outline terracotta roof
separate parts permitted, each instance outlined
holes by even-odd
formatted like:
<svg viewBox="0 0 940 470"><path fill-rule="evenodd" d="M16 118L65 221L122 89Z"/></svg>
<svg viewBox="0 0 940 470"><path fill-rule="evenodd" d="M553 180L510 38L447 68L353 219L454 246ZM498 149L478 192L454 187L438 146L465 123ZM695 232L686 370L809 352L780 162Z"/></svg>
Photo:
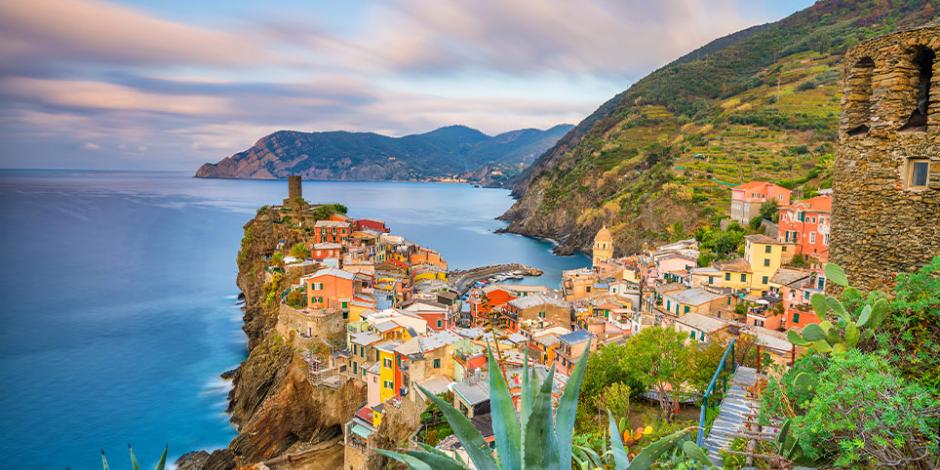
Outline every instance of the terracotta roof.
<svg viewBox="0 0 940 470"><path fill-rule="evenodd" d="M825 212L832 212L832 197L828 195L823 195L821 196L817 196L809 199L798 201L792 205L795 206L799 205L807 210Z"/></svg>
<svg viewBox="0 0 940 470"><path fill-rule="evenodd" d="M770 186L774 186L779 187L782 189L787 189L780 186L770 182L762 181L753 181L751 182L744 183L733 188L732 189L748 190L753 189L764 189Z"/></svg>
<svg viewBox="0 0 940 470"><path fill-rule="evenodd" d="M722 271L741 272L751 272L750 265L747 261L742 258L738 258L728 261L716 262L715 265L716 268Z"/></svg>

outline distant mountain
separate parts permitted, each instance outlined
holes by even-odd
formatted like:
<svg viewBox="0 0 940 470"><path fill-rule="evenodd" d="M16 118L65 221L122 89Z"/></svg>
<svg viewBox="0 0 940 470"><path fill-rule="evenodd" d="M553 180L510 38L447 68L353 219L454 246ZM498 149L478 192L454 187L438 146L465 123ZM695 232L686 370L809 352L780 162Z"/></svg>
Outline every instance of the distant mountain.
<svg viewBox="0 0 940 470"><path fill-rule="evenodd" d="M514 195L519 199L503 217L512 232L558 240L557 252L588 251L598 229L605 225L611 230L618 252L631 253L645 244L680 238L706 223L716 223L728 210L731 186L751 180L771 180L793 189L801 196L829 186L840 111L842 54L848 47L873 37L938 20L940 0L828 0L819 2L778 22L751 27L712 42L653 72L603 104L515 179Z"/></svg>
<svg viewBox="0 0 940 470"><path fill-rule="evenodd" d="M423 180L458 176L487 184L498 184L520 173L542 153L551 147L574 126L563 124L546 130L524 129L491 136L469 127L457 125L440 128L426 133L397 137L390 137L374 133L336 131L320 132L279 131L259 139L252 147L213 164L206 163L196 172L196 177L211 178L273 179L295 174L314 180Z"/></svg>

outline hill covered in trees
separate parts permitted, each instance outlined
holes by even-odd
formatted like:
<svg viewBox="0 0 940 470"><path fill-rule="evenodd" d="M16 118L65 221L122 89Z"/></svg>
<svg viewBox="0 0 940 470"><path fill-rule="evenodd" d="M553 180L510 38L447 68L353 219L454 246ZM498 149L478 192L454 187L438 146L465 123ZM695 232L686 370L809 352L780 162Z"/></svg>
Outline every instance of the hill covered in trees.
<svg viewBox="0 0 940 470"><path fill-rule="evenodd" d="M940 12L940 0L839 1L822 1L775 23L752 27L716 40L653 72L607 102L572 130L520 177L513 190L519 201L503 216L512 232L557 239L560 251L588 250L596 230L605 224L612 230L617 249L632 251L646 242L681 236L704 223L713 223L727 212L730 187L749 180L766 179L797 190L797 196L807 196L828 185L840 110L841 56L848 47L875 36L925 24Z"/></svg>

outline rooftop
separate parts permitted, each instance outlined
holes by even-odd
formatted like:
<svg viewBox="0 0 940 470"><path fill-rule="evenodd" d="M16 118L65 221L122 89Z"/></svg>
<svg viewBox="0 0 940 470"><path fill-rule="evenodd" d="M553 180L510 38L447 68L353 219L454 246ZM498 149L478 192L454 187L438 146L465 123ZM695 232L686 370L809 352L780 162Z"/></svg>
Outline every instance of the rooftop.
<svg viewBox="0 0 940 470"><path fill-rule="evenodd" d="M406 355L428 352L435 350L450 344L453 344L461 340L460 336L450 331L444 330L428 336L422 336L416 337L396 347L395 351L401 354Z"/></svg>
<svg viewBox="0 0 940 470"><path fill-rule="evenodd" d="M750 265L745 259L741 258L736 258L736 259L725 261L715 263L715 267L721 271L740 272L751 272Z"/></svg>
<svg viewBox="0 0 940 470"><path fill-rule="evenodd" d="M722 295L712 293L700 288L693 288L675 292L670 292L665 295L677 302L681 304L694 305L700 305L725 297Z"/></svg>
<svg viewBox="0 0 940 470"><path fill-rule="evenodd" d="M320 220L315 223L315 227L349 227L350 223L342 221L326 220Z"/></svg>
<svg viewBox="0 0 940 470"><path fill-rule="evenodd" d="M544 305L551 305L559 307L568 307L568 303L560 299L539 293L523 296L509 301L509 305L519 309L526 309Z"/></svg>
<svg viewBox="0 0 940 470"><path fill-rule="evenodd" d="M315 278L325 276L332 276L342 278L342 279L353 280L355 276L353 273L336 268L326 268L318 271L303 278L308 279Z"/></svg>
<svg viewBox="0 0 940 470"><path fill-rule="evenodd" d="M766 235L762 234L754 234L743 237L747 240L752 243L762 244L779 245L784 245L784 243L777 240Z"/></svg>
<svg viewBox="0 0 940 470"><path fill-rule="evenodd" d="M791 268L779 268L772 278L770 282L779 285L790 285L808 278L812 273L811 271Z"/></svg>
<svg viewBox="0 0 940 470"><path fill-rule="evenodd" d="M567 334L562 335L559 337L560 341L570 344L577 344L588 341L592 335L586 330L582 329L581 330L577 330Z"/></svg>
<svg viewBox="0 0 940 470"><path fill-rule="evenodd" d="M711 333L729 326L729 323L718 318L694 313L688 313L677 319L675 321L706 333Z"/></svg>

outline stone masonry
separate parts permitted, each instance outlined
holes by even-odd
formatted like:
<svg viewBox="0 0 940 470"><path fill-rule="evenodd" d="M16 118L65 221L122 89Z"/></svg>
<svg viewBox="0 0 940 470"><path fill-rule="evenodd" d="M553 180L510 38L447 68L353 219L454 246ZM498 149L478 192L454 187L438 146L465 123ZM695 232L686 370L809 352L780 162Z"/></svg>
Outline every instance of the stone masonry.
<svg viewBox="0 0 940 470"><path fill-rule="evenodd" d="M302 199L302 184L301 176L297 175L288 176L288 188L289 190L288 199Z"/></svg>
<svg viewBox="0 0 940 470"><path fill-rule="evenodd" d="M844 91L838 150L833 173L834 194L830 259L844 267L853 286L868 289L891 287L897 272L911 272L940 254L940 62L937 58L940 47L940 26L929 26L883 36L861 44L849 50L844 59ZM927 184L919 184L925 172Z"/></svg>

